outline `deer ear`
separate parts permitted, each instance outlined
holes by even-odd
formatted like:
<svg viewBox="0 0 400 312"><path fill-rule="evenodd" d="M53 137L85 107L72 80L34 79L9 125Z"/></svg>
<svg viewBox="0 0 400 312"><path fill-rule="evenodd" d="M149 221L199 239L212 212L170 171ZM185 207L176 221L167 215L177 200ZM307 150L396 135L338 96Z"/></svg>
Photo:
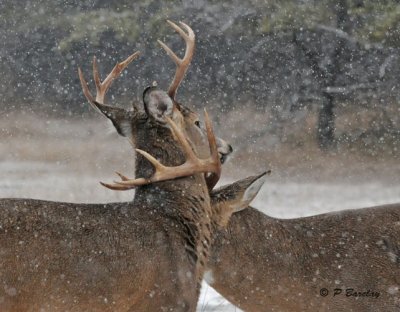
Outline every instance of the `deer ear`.
<svg viewBox="0 0 400 312"><path fill-rule="evenodd" d="M132 125L135 119L135 115L133 111L129 111L122 108L107 105L99 103L95 101L93 103L96 108L105 116L110 120L116 129L118 133L122 136L132 138Z"/></svg>
<svg viewBox="0 0 400 312"><path fill-rule="evenodd" d="M169 97L167 93L161 90L157 89L157 87L149 87L145 89L143 95L143 99L145 111L148 116L152 118L161 123L165 123L164 117L167 116L169 117L173 115L174 104L173 100Z"/></svg>
<svg viewBox="0 0 400 312"><path fill-rule="evenodd" d="M258 176L252 181L250 185L248 185L243 194L238 202L238 204L234 208L234 212L238 212L238 211L242 210L248 206L258 193L265 182L266 180L266 176L267 172L262 173L264 174Z"/></svg>
<svg viewBox="0 0 400 312"><path fill-rule="evenodd" d="M210 194L211 203L213 214L213 220L217 225L218 227L225 228L232 214L247 208L250 203L258 193L265 180L267 172L265 172L257 176L253 176L233 183L212 191Z"/></svg>
<svg viewBox="0 0 400 312"><path fill-rule="evenodd" d="M212 205L218 205L234 213L240 211L244 209L248 206L258 193L264 183L266 179L266 175L270 173L270 170L259 175L246 178L212 191L210 195Z"/></svg>

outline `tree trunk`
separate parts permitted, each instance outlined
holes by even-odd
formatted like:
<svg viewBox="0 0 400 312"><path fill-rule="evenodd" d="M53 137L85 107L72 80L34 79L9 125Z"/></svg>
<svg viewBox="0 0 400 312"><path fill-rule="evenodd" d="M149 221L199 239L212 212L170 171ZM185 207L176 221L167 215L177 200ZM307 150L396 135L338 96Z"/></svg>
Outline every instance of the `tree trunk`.
<svg viewBox="0 0 400 312"><path fill-rule="evenodd" d="M323 150L327 150L331 149L335 147L335 138L334 134L335 126L334 101L334 97L328 93L324 92L322 95L322 101L321 106L319 110L318 116L317 135L317 139L319 147Z"/></svg>
<svg viewBox="0 0 400 312"><path fill-rule="evenodd" d="M318 120L317 135L318 144L321 149L326 150L331 149L335 147L335 137L334 133L335 127L334 100L334 96L325 92L322 92L322 100L319 112ZM336 47L331 57L331 66L328 68L326 86L334 86L336 82L336 78L340 73L340 62L346 42L340 38L336 38ZM337 28L347 32L350 32L349 25L348 5L347 0L337 0L333 1L333 8L336 14L336 18Z"/></svg>

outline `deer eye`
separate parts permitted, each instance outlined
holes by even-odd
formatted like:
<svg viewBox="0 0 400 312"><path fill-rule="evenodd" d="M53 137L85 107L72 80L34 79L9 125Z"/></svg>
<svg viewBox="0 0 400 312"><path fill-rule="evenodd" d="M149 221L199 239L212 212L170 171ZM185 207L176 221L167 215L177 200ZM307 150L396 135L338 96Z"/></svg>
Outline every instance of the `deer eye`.
<svg viewBox="0 0 400 312"><path fill-rule="evenodd" d="M201 128L201 126L200 121L195 121L194 123L197 127Z"/></svg>

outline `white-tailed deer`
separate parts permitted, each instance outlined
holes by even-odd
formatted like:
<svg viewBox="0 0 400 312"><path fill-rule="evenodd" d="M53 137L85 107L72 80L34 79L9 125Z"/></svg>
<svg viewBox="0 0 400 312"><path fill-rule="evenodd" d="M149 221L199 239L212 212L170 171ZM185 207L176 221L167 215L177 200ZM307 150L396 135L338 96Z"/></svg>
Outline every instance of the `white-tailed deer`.
<svg viewBox="0 0 400 312"><path fill-rule="evenodd" d="M118 132L129 139L139 149L136 164L136 179L129 179L120 174L121 180L111 184L102 184L112 189L125 190L137 187L133 203L93 204L60 203L28 199L1 199L0 204L0 311L195 311L200 285L207 260L212 237L212 212L210 204L209 191L217 182L220 172L219 157L231 152L230 146L221 140L215 141L209 120L206 115L206 134L199 128L197 115L175 101L174 97L192 57L194 44L194 33L188 26L182 23L185 32L175 24L169 23L186 40L187 48L183 61L173 55L178 68L168 93L153 87L147 88L143 95L144 111L135 106L132 111L104 104L104 96L112 82L127 65L136 57L136 53L117 65L104 81L100 81L95 59L93 65L97 94L95 99L91 94L80 70L79 74L84 92L91 105L111 120ZM168 48L168 54L174 55Z"/></svg>
<svg viewBox="0 0 400 312"><path fill-rule="evenodd" d="M379 311L400 311L400 204L350 210L294 219L278 219L270 217L253 208L249 207L232 215L226 231L220 231L215 236L205 277L207 282L223 296L245 311ZM240 210L241 199L246 186L240 181L222 189L211 191L212 206L219 205L223 210L225 206Z"/></svg>

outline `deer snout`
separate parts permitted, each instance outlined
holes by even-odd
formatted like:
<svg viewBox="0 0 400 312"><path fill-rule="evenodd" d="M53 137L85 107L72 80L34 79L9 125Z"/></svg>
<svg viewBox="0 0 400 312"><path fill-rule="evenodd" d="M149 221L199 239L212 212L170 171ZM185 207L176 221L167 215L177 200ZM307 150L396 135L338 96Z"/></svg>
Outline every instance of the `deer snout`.
<svg viewBox="0 0 400 312"><path fill-rule="evenodd" d="M222 164L226 161L228 157L233 151L233 150L232 146L225 141L219 138L217 138L217 146L220 158L220 160Z"/></svg>

